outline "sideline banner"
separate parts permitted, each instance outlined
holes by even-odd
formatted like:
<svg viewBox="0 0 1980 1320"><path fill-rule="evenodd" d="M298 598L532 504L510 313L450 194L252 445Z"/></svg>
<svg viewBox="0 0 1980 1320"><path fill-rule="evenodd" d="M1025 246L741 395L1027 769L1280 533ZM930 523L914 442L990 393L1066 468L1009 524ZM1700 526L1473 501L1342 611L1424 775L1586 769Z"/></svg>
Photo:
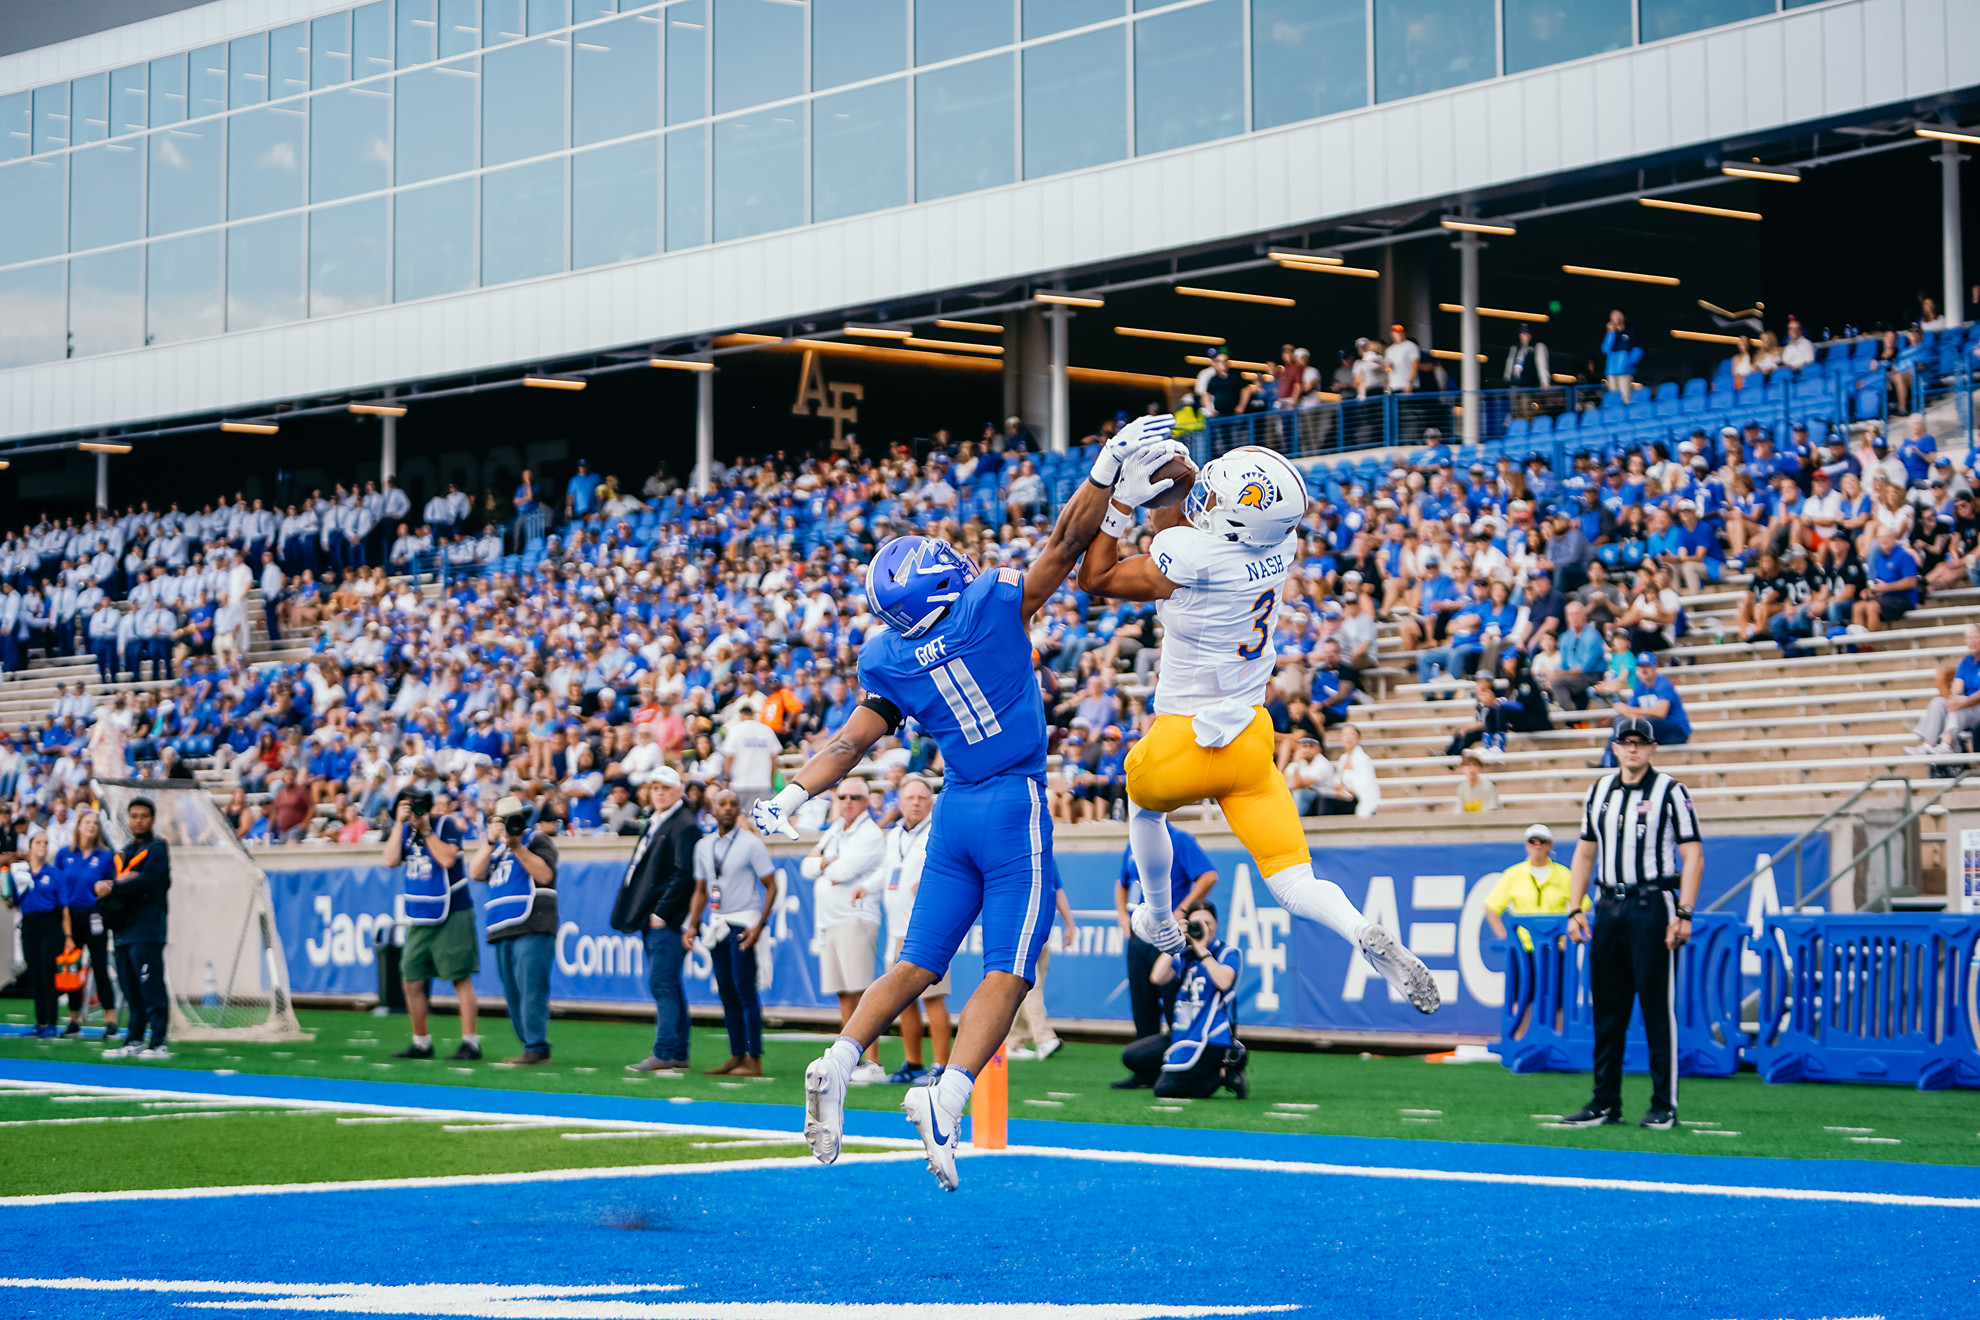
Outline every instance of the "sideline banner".
<svg viewBox="0 0 1980 1320"><path fill-rule="evenodd" d="M1524 852L1515 838L1504 846L1463 843L1317 849L1314 865L1428 963L1438 981L1445 1007L1430 1018L1415 1013L1335 934L1310 922L1295 922L1269 893L1247 855L1233 847L1208 850L1219 877L1213 892L1224 940L1245 952L1238 1008L1240 1023L1309 1029L1498 1037L1504 989L1503 956L1488 950L1494 938L1482 907L1503 866L1518 863ZM365 996L378 989L373 941L379 929L391 929L398 874L373 866L267 872L287 959L294 993ZM1055 856L1080 930L1071 950L1055 928L1046 987L1047 1011L1054 1017L1126 1020L1130 1015L1124 968L1124 939L1113 910L1122 852L1065 849ZM611 931L608 918L624 862L575 860L561 867L551 995L555 1000L636 1003L649 1001L644 941ZM797 875L797 857L776 859L786 886L758 950L760 992L766 1007L834 1008L836 1001L820 995L812 925L813 883ZM1789 841L1784 834L1705 838L1706 872L1700 903L1708 903ZM981 978L981 930L974 930L950 969L958 1006ZM684 967L690 1004L719 1005L708 957L696 949ZM1737 911L1752 931L1779 907L1775 886L1763 875ZM1806 873L1827 874L1828 840L1819 835L1804 844ZM478 992L500 996L493 960L484 947ZM1563 839L1556 858L1567 861L1573 842ZM1758 956L1748 953L1747 975L1758 975Z"/></svg>

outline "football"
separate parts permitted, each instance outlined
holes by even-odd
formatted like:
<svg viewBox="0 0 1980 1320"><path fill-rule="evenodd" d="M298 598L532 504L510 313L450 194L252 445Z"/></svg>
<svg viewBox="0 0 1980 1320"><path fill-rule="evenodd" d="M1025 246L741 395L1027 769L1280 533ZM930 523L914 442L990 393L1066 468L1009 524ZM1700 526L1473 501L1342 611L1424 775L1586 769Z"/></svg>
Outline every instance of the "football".
<svg viewBox="0 0 1980 1320"><path fill-rule="evenodd" d="M1178 455L1153 474L1152 481L1172 480L1173 484L1148 501L1146 507L1153 508L1169 508L1180 504L1193 489L1197 467L1187 456Z"/></svg>

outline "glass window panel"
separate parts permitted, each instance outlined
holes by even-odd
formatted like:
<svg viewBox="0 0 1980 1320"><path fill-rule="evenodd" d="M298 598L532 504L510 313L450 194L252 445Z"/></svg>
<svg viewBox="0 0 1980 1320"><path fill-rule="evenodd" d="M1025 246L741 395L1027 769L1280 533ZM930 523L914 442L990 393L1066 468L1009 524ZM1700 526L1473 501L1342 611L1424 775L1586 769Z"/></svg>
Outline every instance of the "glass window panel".
<svg viewBox="0 0 1980 1320"><path fill-rule="evenodd" d="M31 154L32 138L31 92L21 92L0 98L0 160L10 160L23 158Z"/></svg>
<svg viewBox="0 0 1980 1320"><path fill-rule="evenodd" d="M1375 56L1376 100L1388 101L1419 95L1492 77L1497 72L1494 51L1496 21L1494 0L1375 0Z"/></svg>
<svg viewBox="0 0 1980 1320"><path fill-rule="evenodd" d="M555 151L565 146L566 62L568 39L545 39L490 53L483 58L482 164L491 165Z"/></svg>
<svg viewBox="0 0 1980 1320"><path fill-rule="evenodd" d="M143 347L144 337L143 248L132 247L75 258L70 263L69 296L69 354L74 358Z"/></svg>
<svg viewBox="0 0 1980 1320"><path fill-rule="evenodd" d="M114 135L119 136L142 131L147 125L147 70L145 65L135 65L113 71L110 75L110 104Z"/></svg>
<svg viewBox="0 0 1980 1320"><path fill-rule="evenodd" d="M565 234L564 161L561 157L485 174L482 180L481 283L486 286L547 275L565 270Z"/></svg>
<svg viewBox="0 0 1980 1320"><path fill-rule="evenodd" d="M902 70L907 66L907 0L812 0L812 87L822 89Z"/></svg>
<svg viewBox="0 0 1980 1320"><path fill-rule="evenodd" d="M1773 0L1640 0L1641 37L1647 42L1754 17L1775 11Z"/></svg>
<svg viewBox="0 0 1980 1320"><path fill-rule="evenodd" d="M157 235L214 224L223 218L222 193L225 123L214 122L171 128L154 133L149 140L148 167L148 234Z"/></svg>
<svg viewBox="0 0 1980 1320"><path fill-rule="evenodd" d="M582 23L609 16L618 12L617 0L577 0L573 7L572 22ZM650 0L629 0L628 8L635 8Z"/></svg>
<svg viewBox="0 0 1980 1320"><path fill-rule="evenodd" d="M1238 0L1217 0L1213 3L1142 20L1135 23L1136 153L1149 154L1237 134L1244 130L1242 47L1242 16Z"/></svg>
<svg viewBox="0 0 1980 1320"><path fill-rule="evenodd" d="M0 168L0 198L6 198L6 205L0 205L0 265L9 265L59 254L64 251L65 224L64 195L67 172L63 158L25 160Z"/></svg>
<svg viewBox="0 0 1980 1320"><path fill-rule="evenodd" d="M1318 117L1367 104L1365 0L1252 0L1252 61L1253 129L1261 129Z"/></svg>
<svg viewBox="0 0 1980 1320"><path fill-rule="evenodd" d="M438 0L397 0L396 64L401 68L431 62L437 58L438 44Z"/></svg>
<svg viewBox="0 0 1980 1320"><path fill-rule="evenodd" d="M1026 40L1122 16L1127 12L1124 0L1022 0L1022 35Z"/></svg>
<svg viewBox="0 0 1980 1320"><path fill-rule="evenodd" d="M187 57L181 54L151 61L149 67L149 124L154 127L161 127L186 120L186 79Z"/></svg>
<svg viewBox="0 0 1980 1320"><path fill-rule="evenodd" d="M696 119L707 114L706 60L707 14L706 0L690 0L686 3L671 6L663 11L666 22L666 119L669 124Z"/></svg>
<svg viewBox="0 0 1980 1320"><path fill-rule="evenodd" d="M350 81L351 58L350 13L343 12L314 20L311 24L311 87L320 89Z"/></svg>
<svg viewBox="0 0 1980 1320"><path fill-rule="evenodd" d="M309 91L310 66L309 24L299 23L271 32L269 46L269 99L279 99Z"/></svg>
<svg viewBox="0 0 1980 1320"><path fill-rule="evenodd" d="M384 83L336 90L315 96L310 103L310 200L324 201L387 188L391 184L390 119L392 99Z"/></svg>
<svg viewBox="0 0 1980 1320"><path fill-rule="evenodd" d="M719 114L800 94L804 91L804 42L805 8L778 0L715 0L715 110Z"/></svg>
<svg viewBox="0 0 1980 1320"><path fill-rule="evenodd" d="M529 36L557 30L570 25L570 0L527 0L527 27Z"/></svg>
<svg viewBox="0 0 1980 1320"><path fill-rule="evenodd" d="M480 47L480 0L440 0L439 36L440 56L446 58L476 50Z"/></svg>
<svg viewBox="0 0 1980 1320"><path fill-rule="evenodd" d="M379 197L310 212L309 221L309 316L325 316L382 305L390 301L388 283L389 260L387 198Z"/></svg>
<svg viewBox="0 0 1980 1320"><path fill-rule="evenodd" d="M655 136L572 155L572 268L578 269L653 256L659 251L659 180L660 140Z"/></svg>
<svg viewBox="0 0 1980 1320"><path fill-rule="evenodd" d="M662 20L658 13L647 13L587 28L573 35L573 139L576 146L650 131L658 126L659 85L659 37Z"/></svg>
<svg viewBox="0 0 1980 1320"><path fill-rule="evenodd" d="M465 178L396 194L394 198L394 300L407 301L461 291L474 287L475 179Z"/></svg>
<svg viewBox="0 0 1980 1320"><path fill-rule="evenodd" d="M292 103L240 113L233 118L229 139L227 182L228 219L240 219L298 207L304 203L304 150L309 116L300 105Z"/></svg>
<svg viewBox="0 0 1980 1320"><path fill-rule="evenodd" d="M1631 0L1504 0L1503 24L1505 73L1516 73L1632 45L1634 20Z"/></svg>
<svg viewBox="0 0 1980 1320"><path fill-rule="evenodd" d="M370 78L393 69L392 44L392 9L387 0L356 8L352 14L352 79Z"/></svg>
<svg viewBox="0 0 1980 1320"><path fill-rule="evenodd" d="M34 139L33 152L37 154L63 149L69 145L69 84L65 82L37 88L33 94L34 117L33 128Z"/></svg>
<svg viewBox="0 0 1980 1320"><path fill-rule="evenodd" d="M236 331L277 325L302 319L305 314L303 263L303 216L297 213L227 230L226 289L226 329Z"/></svg>
<svg viewBox="0 0 1980 1320"><path fill-rule="evenodd" d="M524 0L484 0L482 16L483 39L488 46L518 39L525 35L525 21Z"/></svg>
<svg viewBox="0 0 1980 1320"><path fill-rule="evenodd" d="M199 118L224 112L228 107L228 69L227 48L223 43L192 51L188 57L189 94L188 101L188 118Z"/></svg>
<svg viewBox="0 0 1980 1320"><path fill-rule="evenodd" d="M59 261L43 265L0 271L0 369L63 360L66 352L66 306L64 294L64 263Z"/></svg>
<svg viewBox="0 0 1980 1320"><path fill-rule="evenodd" d="M395 80L396 116L396 182L406 184L470 170L475 166L475 120L479 86L479 58L471 58L401 75Z"/></svg>
<svg viewBox="0 0 1980 1320"><path fill-rule="evenodd" d="M71 159L70 251L78 251L132 241L144 236L144 160L142 144L135 142L108 142L76 151Z"/></svg>
<svg viewBox="0 0 1980 1320"><path fill-rule="evenodd" d="M146 267L146 344L160 344L216 335L224 331L222 292L222 231L216 230L148 244Z"/></svg>
<svg viewBox="0 0 1980 1320"><path fill-rule="evenodd" d="M107 73L74 80L71 86L71 122L72 142L77 145L103 141L109 136L109 85Z"/></svg>
<svg viewBox="0 0 1980 1320"><path fill-rule="evenodd" d="M915 62L922 64L937 62L1012 43L1014 39L1014 10L1009 0L915 0Z"/></svg>
<svg viewBox="0 0 1980 1320"><path fill-rule="evenodd" d="M1127 29L1124 25L1027 48L1023 53L1024 103L1024 174L1029 179L1123 159L1127 154Z"/></svg>
<svg viewBox="0 0 1980 1320"><path fill-rule="evenodd" d="M1008 183L1014 179L1014 74L1012 56L1005 54L916 77L915 162L917 200L926 200Z"/></svg>
<svg viewBox="0 0 1980 1320"><path fill-rule="evenodd" d="M902 79L816 99L812 113L812 219L825 221L906 204L908 199L907 142L908 107L907 80Z"/></svg>
<svg viewBox="0 0 1980 1320"><path fill-rule="evenodd" d="M707 157L707 131L704 126L670 133L665 138L666 204L666 248L670 251L698 246L707 243L706 197Z"/></svg>
<svg viewBox="0 0 1980 1320"><path fill-rule="evenodd" d="M714 171L714 235L717 242L804 224L803 103L793 102L720 121L713 126Z"/></svg>
<svg viewBox="0 0 1980 1320"><path fill-rule="evenodd" d="M265 33L233 40L229 48L229 108L237 108L261 104L269 99L268 60L268 37Z"/></svg>

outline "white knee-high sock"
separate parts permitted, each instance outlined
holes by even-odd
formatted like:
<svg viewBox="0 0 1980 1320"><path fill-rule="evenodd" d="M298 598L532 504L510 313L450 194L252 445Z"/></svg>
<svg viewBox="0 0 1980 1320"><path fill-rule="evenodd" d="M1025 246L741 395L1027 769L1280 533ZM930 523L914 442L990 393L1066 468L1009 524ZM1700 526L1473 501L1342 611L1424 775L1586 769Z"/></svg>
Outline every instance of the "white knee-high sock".
<svg viewBox="0 0 1980 1320"><path fill-rule="evenodd" d="M1129 840L1142 888L1143 899L1160 922L1172 916L1170 880L1173 863L1173 845L1168 833L1165 813L1148 811L1138 807L1131 807L1128 819Z"/></svg>
<svg viewBox="0 0 1980 1320"><path fill-rule="evenodd" d="M1310 863L1300 863L1268 876L1265 883L1283 907L1296 916L1320 922L1358 946L1361 931L1369 924L1338 884L1316 876Z"/></svg>

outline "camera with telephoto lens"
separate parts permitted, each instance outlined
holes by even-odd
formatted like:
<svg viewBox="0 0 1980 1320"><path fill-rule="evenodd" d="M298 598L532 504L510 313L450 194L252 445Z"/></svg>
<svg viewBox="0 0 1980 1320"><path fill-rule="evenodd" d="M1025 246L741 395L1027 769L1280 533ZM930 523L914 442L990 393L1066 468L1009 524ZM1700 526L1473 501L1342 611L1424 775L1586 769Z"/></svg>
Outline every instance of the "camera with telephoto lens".
<svg viewBox="0 0 1980 1320"><path fill-rule="evenodd" d="M1193 942L1201 941L1207 933L1204 924L1198 921L1192 920L1186 924L1186 933L1189 940Z"/></svg>
<svg viewBox="0 0 1980 1320"><path fill-rule="evenodd" d="M527 816L519 813L502 816L502 823L508 836L513 839L521 837L527 828Z"/></svg>

